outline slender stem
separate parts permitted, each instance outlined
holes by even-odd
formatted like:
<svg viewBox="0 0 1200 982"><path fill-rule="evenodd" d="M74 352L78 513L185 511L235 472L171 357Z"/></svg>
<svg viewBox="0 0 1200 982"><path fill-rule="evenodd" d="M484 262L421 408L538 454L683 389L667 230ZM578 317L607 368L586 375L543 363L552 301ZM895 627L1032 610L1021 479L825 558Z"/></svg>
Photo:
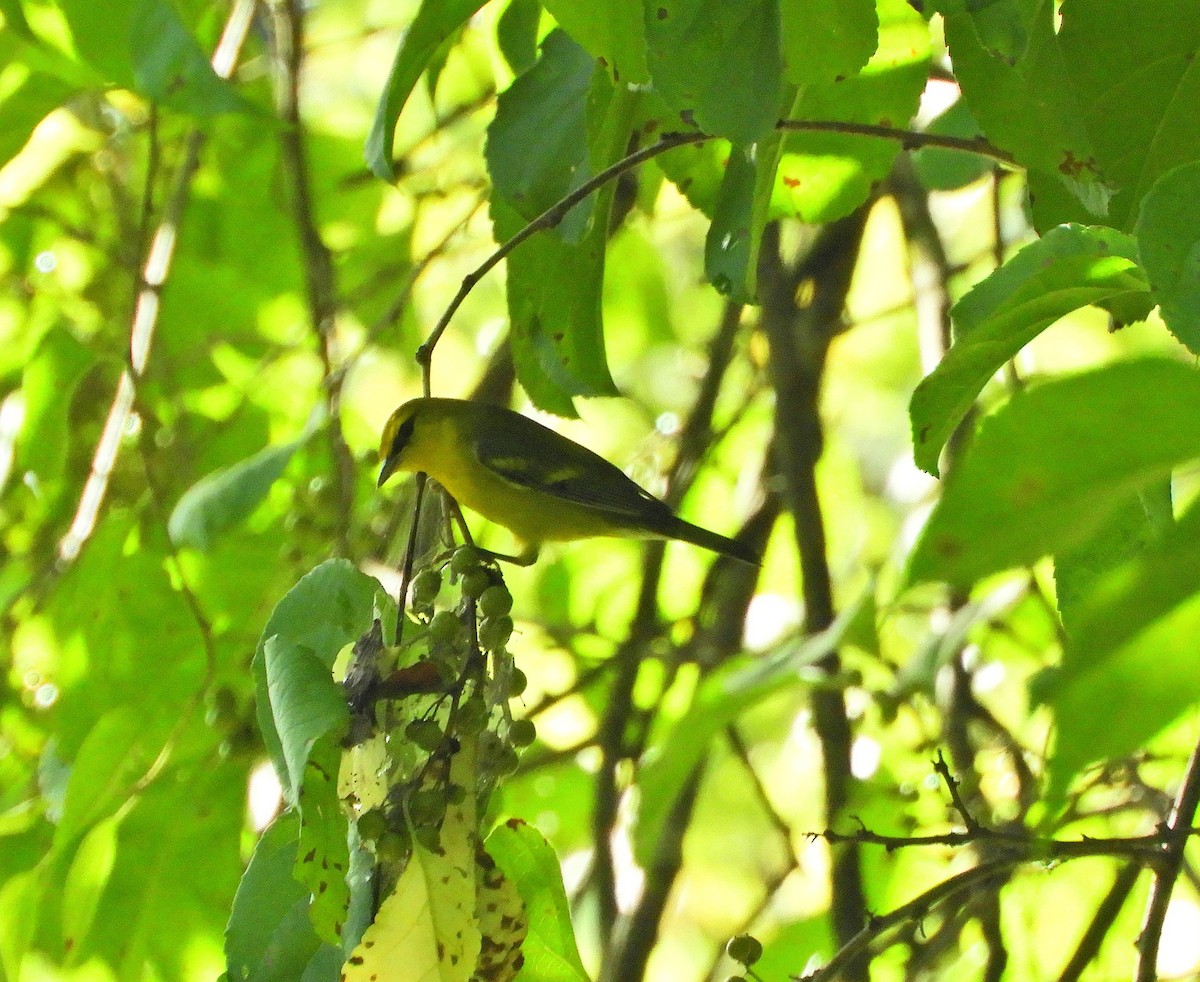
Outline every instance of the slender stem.
<svg viewBox="0 0 1200 982"><path fill-rule="evenodd" d="M310 319L322 364L332 463L337 486L337 504L334 511L336 553L345 557L349 552L349 532L354 503L355 471L353 456L345 440L339 411L344 374L339 368L336 347L336 318L339 305L335 273L330 253L318 230L309 169L305 130L299 106L300 79L304 52L304 6L301 0L275 0L271 4L279 70L276 94L278 112L284 124L280 130L282 160L292 188L292 205L303 257Z"/></svg>
<svg viewBox="0 0 1200 982"><path fill-rule="evenodd" d="M657 143L634 152L610 165L553 205L501 245L481 264L468 274L426 340L417 351L417 361L425 371L425 395L429 395L431 390L429 370L434 349L453 316L474 287L489 271L533 234L556 227L576 204L582 201L599 188L642 163L679 146L706 142L712 137L702 133L671 133L663 136Z"/></svg>
<svg viewBox="0 0 1200 982"><path fill-rule="evenodd" d="M884 915L876 915L836 953L821 969L800 978L799 982L829 982L846 978L852 967L869 954L872 944L888 931L906 922L923 918L938 905L954 898L960 894L981 888L994 879L1006 877L1015 860L1003 859L975 867L956 875L921 894L913 900Z"/></svg>
<svg viewBox="0 0 1200 982"><path fill-rule="evenodd" d="M842 328L842 315L867 215L866 205L848 217L825 228L802 261L790 267L781 256L777 225L767 225L760 254L759 281L762 304L761 322L771 351L768 368L776 399L776 431L773 443L775 463L782 479L784 502L792 514L801 575L806 631L815 635L834 622L832 582L826 549L824 520L817 487L816 466L822 452L823 434L819 403L828 346ZM851 729L842 691L814 691L811 698L813 725L821 744L825 785L826 822L836 823L850 797L850 767ZM845 843L832 851L830 914L838 943L845 944L859 931L867 910L856 844ZM824 657L818 666L833 675L841 669L837 652ZM801 309L795 299L802 283L813 284L811 302ZM866 966L855 962L846 977L854 981L866 977Z"/></svg>
<svg viewBox="0 0 1200 982"><path fill-rule="evenodd" d="M1153 982L1157 977L1157 960L1163 927L1173 888L1182 868L1185 848L1191 833L1191 825L1200 802L1200 743L1193 750L1171 814L1166 823L1167 838L1151 889L1142 929L1136 944L1140 956L1134 982Z"/></svg>
<svg viewBox="0 0 1200 982"><path fill-rule="evenodd" d="M873 137L898 141L905 151L929 147L968 153L989 158L1011 167L1018 166L1011 154L998 148L982 137L965 138L877 125L838 121L785 119L776 124L778 129L793 132L822 132Z"/></svg>
<svg viewBox="0 0 1200 982"><path fill-rule="evenodd" d="M1121 867L1109 891L1101 902L1070 959L1058 977L1058 982L1077 982L1096 956L1141 873L1142 867L1140 863L1130 862Z"/></svg>

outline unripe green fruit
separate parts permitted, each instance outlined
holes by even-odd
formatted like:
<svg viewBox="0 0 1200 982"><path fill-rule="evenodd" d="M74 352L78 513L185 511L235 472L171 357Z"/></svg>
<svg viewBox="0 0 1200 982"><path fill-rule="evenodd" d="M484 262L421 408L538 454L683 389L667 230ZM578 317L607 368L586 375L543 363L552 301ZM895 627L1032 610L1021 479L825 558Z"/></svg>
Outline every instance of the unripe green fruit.
<svg viewBox="0 0 1200 982"><path fill-rule="evenodd" d="M461 629L461 624L456 615L449 611L444 610L436 612L429 625L429 636L436 642L445 643L452 643L458 636Z"/></svg>
<svg viewBox="0 0 1200 982"><path fill-rule="evenodd" d="M416 576L413 582L411 591L414 606L428 607L433 603L441 589L442 581L440 573L433 569L425 569Z"/></svg>
<svg viewBox="0 0 1200 982"><path fill-rule="evenodd" d="M510 613L513 606L513 598L507 587L502 584L497 584L488 587L479 597L479 611L485 617L501 617Z"/></svg>
<svg viewBox="0 0 1200 982"><path fill-rule="evenodd" d="M479 625L479 641L482 647L490 651L498 651L506 645L514 630L514 623L510 616L505 615L500 617L486 617Z"/></svg>
<svg viewBox="0 0 1200 982"><path fill-rule="evenodd" d="M380 809L372 809L359 817L357 821L357 829L360 839L376 841L388 833L388 824L384 815Z"/></svg>
<svg viewBox="0 0 1200 982"><path fill-rule="evenodd" d="M480 567L483 558L481 552L475 547L468 545L464 545L457 548L451 558L450 567L454 573L461 575Z"/></svg>
<svg viewBox="0 0 1200 982"><path fill-rule="evenodd" d="M509 732L509 740L515 746L521 748L529 746L536 740L537 734L536 726L532 720L525 718L513 720Z"/></svg>
<svg viewBox="0 0 1200 982"><path fill-rule="evenodd" d="M732 959L746 966L754 965L763 955L763 947L760 941L751 935L741 935L733 937L727 944L726 952Z"/></svg>
<svg viewBox="0 0 1200 982"><path fill-rule="evenodd" d="M438 748L444 740L443 730L435 720L414 720L405 727L405 736L424 751L431 752Z"/></svg>
<svg viewBox="0 0 1200 982"><path fill-rule="evenodd" d="M407 832L400 832L389 830L379 837L375 842L375 855L380 862L398 863L406 859L411 850L412 841Z"/></svg>
<svg viewBox="0 0 1200 982"><path fill-rule="evenodd" d="M490 588L493 579L485 568L475 568L465 573L462 578L462 591L467 597L478 598Z"/></svg>

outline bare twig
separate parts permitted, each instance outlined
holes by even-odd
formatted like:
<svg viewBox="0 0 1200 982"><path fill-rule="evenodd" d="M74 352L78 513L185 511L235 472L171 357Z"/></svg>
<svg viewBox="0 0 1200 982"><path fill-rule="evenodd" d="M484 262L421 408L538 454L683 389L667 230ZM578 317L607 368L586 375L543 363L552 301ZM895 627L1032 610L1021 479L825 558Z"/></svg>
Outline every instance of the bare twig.
<svg viewBox="0 0 1200 982"><path fill-rule="evenodd" d="M1097 955L1103 942L1141 873L1142 865L1136 862L1130 862L1121 867L1110 889L1100 904L1071 957L1058 977L1058 982L1078 982L1084 971Z"/></svg>
<svg viewBox="0 0 1200 982"><path fill-rule="evenodd" d="M1011 167L1018 166L1011 154L998 148L982 137L964 138L885 126L839 121L785 119L776 124L778 129L793 132L821 132L872 137L897 141L905 151L930 147L963 152L986 157Z"/></svg>
<svg viewBox="0 0 1200 982"><path fill-rule="evenodd" d="M968 833L977 832L981 827L970 811L961 795L959 782L950 771L943 754L939 751L933 765L936 772L946 785L951 798L952 805L962 818Z"/></svg>
<svg viewBox="0 0 1200 982"><path fill-rule="evenodd" d="M875 942L887 932L907 922L921 919L939 905L955 898L966 891L972 891L998 878L1005 878L1015 859L1002 859L978 866L951 877L889 913L871 917L866 925L843 945L824 967L803 977L795 977L801 982L829 982L846 978L848 972L868 955Z"/></svg>
<svg viewBox="0 0 1200 982"><path fill-rule="evenodd" d="M1187 840L1192 833L1191 824L1200 803L1200 743L1193 750L1171 814L1165 826L1165 836L1141 931L1136 944L1140 956L1134 982L1153 982L1157 977L1157 961L1163 926L1173 889L1182 867Z"/></svg>
<svg viewBox="0 0 1200 982"><path fill-rule="evenodd" d="M761 322L770 347L769 371L776 398L774 457L782 480L784 504L792 514L801 573L806 633L817 634L834 622L832 579L827 560L824 522L816 481L816 467L824 445L819 403L827 349L843 326L842 316L869 205L865 205L850 216L826 227L803 259L790 267L781 255L778 228L772 223L764 232L759 268L759 284L762 303ZM849 798L851 730L842 691L813 691L811 698L814 728L821 743L825 784L825 812L828 822L836 822ZM856 847L852 842L833 851L831 915L837 940L844 945L858 933L867 909ZM811 303L801 309L796 302L798 288L805 282L813 284ZM837 652L824 657L817 666L834 675L841 669ZM848 971L848 979L865 978L865 967L856 963Z"/></svg>
<svg viewBox="0 0 1200 982"><path fill-rule="evenodd" d="M417 361L425 371L425 394L430 395L430 367L434 349L453 316L474 287L489 271L527 239L538 232L556 227L574 206L623 173L658 155L680 146L705 142L711 138L705 133L672 133L663 135L658 143L637 151L613 163L554 204L495 250L486 260L467 275L428 337L418 350Z"/></svg>

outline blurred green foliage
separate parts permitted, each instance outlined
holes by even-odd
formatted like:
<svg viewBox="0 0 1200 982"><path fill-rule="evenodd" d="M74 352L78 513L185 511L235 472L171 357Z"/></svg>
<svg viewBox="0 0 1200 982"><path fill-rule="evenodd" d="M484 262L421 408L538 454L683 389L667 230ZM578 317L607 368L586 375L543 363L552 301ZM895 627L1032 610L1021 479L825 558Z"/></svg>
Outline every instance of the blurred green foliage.
<svg viewBox="0 0 1200 982"><path fill-rule="evenodd" d="M371 928L383 896L415 896L464 930L461 950L526 961L517 979L718 979L741 971L724 942L747 932L763 941L758 978L815 972L867 924L871 979L1072 978L1072 956L1096 979L1133 973L1144 908L1170 877L1122 873L1152 852L1103 839L1161 835L1196 739L1196 326L1200 321L1198 7L1179 3L967 3L665 0L218 4L209 0L0 0L0 825L0 979L338 979L360 942L433 927L393 908ZM418 567L449 545L436 495L417 519L412 484L375 489L377 436L393 407L423 390L416 350L451 311L428 368L434 394L518 405L617 463L696 523L764 545L762 571L739 571L690 546L603 540L547 548L532 568L446 567L416 592L397 648L395 600L413 525ZM1158 956L1161 972L1195 973L1200 952L1182 924L1199 906L1191 849L1172 845L1184 866ZM479 280L498 245L637 150L648 157L559 214ZM1008 865L970 892L935 894L883 932L880 919L986 861ZM367 712L352 696L365 651L380 659L389 695ZM511 536L467 515L480 546L512 552ZM471 906L482 899L520 916L504 931ZM1088 838L1095 854L1060 864L1060 843ZM943 836L897 849L872 837ZM956 784L930 764L943 749Z"/></svg>

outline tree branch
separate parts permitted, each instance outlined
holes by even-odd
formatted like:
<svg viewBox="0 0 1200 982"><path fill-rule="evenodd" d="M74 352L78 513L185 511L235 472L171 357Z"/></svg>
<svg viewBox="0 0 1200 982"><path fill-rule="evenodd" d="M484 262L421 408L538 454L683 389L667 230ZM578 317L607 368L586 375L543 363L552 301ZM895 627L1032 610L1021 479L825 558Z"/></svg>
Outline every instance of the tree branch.
<svg viewBox="0 0 1200 982"><path fill-rule="evenodd" d="M760 261L761 322L770 347L768 370L776 396L775 460L783 480L785 505L792 514L801 570L806 632L816 635L834 621L832 580L827 560L824 525L816 482L816 466L824 445L819 400L828 346L842 328L842 315L868 211L866 204L849 217L826 227L802 261L789 269L781 255L777 225L769 225L764 232ZM849 798L851 732L842 691L814 691L811 698L814 726L822 747L827 822L836 822ZM851 842L833 854L831 914L836 939L844 945L859 932L866 910L856 845ZM813 283L812 302L801 310L794 299L801 283ZM831 675L840 671L840 659L833 652L817 664ZM865 978L865 965L852 966L848 978Z"/></svg>
<svg viewBox="0 0 1200 982"><path fill-rule="evenodd" d="M284 124L280 131L281 158L292 189L292 206L303 256L309 315L322 365L332 464L337 487L337 504L334 510L335 552L342 557L349 554L349 531L355 496L355 464L341 427L340 404L344 373L340 371L335 336L339 303L332 259L317 227L306 146L306 133L299 106L300 77L304 53L304 0L272 0L271 5L278 69L276 89L277 110Z"/></svg>
<svg viewBox="0 0 1200 982"><path fill-rule="evenodd" d="M1192 832L1191 825L1200 802L1200 743L1193 750L1171 814L1165 826L1166 840L1162 846L1154 883L1151 889L1141 932L1135 943L1140 957L1134 982L1153 982L1157 977L1157 960L1162 931L1173 888L1183 865L1185 847Z"/></svg>

